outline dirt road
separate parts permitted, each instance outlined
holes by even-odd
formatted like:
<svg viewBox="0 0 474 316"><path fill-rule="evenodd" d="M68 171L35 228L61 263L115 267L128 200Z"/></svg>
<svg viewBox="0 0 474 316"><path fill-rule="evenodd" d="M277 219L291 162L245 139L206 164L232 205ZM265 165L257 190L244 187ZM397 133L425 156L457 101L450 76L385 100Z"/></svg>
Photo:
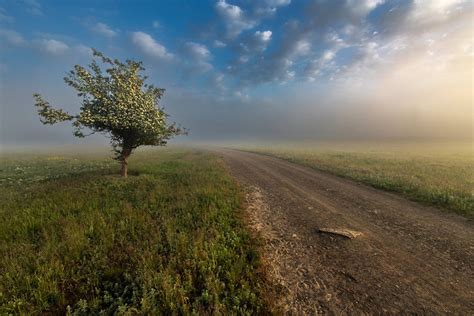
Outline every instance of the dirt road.
<svg viewBox="0 0 474 316"><path fill-rule="evenodd" d="M218 151L234 175L248 189L248 213L250 226L264 239L264 262L271 282L281 290L277 303L284 311L298 314L318 312L332 314L388 313L449 314L474 315L474 226L472 221L406 200L401 197L272 157L233 150L222 149ZM359 237L353 239L317 232L322 227L351 229L364 233Z"/></svg>

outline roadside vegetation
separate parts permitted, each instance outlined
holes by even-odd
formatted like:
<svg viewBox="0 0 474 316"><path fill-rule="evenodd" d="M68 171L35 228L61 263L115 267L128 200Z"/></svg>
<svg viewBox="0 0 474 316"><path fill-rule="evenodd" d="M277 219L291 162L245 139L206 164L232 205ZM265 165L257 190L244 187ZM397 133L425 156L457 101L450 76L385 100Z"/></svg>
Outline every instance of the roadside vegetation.
<svg viewBox="0 0 474 316"><path fill-rule="evenodd" d="M218 159L210 154L193 150L168 149L162 150L139 151L134 157L128 180L118 176L119 166L109 161L107 157L98 155L81 156L65 155L25 156L3 155L0 166L1 194L0 209L0 314L72 314L76 315L107 314L252 314L263 312L262 307L256 250L239 217L241 197L234 181L226 172Z"/></svg>
<svg viewBox="0 0 474 316"><path fill-rule="evenodd" d="M472 144L465 144L393 143L371 144L367 143L314 143L310 144L276 144L264 146L247 145L239 147L246 150L271 155L314 168L348 178L382 189L399 193L413 200L444 208L465 216L474 217L474 157L472 153Z"/></svg>

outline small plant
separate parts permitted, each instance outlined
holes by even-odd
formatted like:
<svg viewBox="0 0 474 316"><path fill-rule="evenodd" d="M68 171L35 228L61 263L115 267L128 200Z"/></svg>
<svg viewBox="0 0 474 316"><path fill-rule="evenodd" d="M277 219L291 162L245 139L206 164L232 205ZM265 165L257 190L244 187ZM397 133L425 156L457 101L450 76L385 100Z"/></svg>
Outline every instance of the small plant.
<svg viewBox="0 0 474 316"><path fill-rule="evenodd" d="M38 94L34 94L39 115L42 123L51 125L62 121L73 121L74 135L78 137L84 137L96 133L101 133L110 138L115 155L115 159L121 162L121 175L127 178L129 157L136 148L143 145L162 146L173 136L188 132L174 124L167 124L167 115L158 103L165 90L145 83L147 77L140 74L144 69L141 62L127 60L123 63L116 59L112 60L95 49L92 54L100 59L102 63L109 66L104 72L95 59L87 69L77 64L64 79L66 83L78 92L78 96L82 98L82 103L79 114L72 115L61 109L55 109ZM83 133L85 127L93 132L87 135Z"/></svg>

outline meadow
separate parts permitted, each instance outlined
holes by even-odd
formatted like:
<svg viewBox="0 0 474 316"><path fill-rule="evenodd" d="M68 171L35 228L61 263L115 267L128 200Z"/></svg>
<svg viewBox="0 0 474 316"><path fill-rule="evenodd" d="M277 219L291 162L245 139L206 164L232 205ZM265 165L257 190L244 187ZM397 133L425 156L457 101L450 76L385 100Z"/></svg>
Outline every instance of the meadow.
<svg viewBox="0 0 474 316"><path fill-rule="evenodd" d="M443 208L468 217L474 217L474 157L471 143L439 143L419 142L399 143L391 142L370 143L352 142L322 142L320 143L283 143L249 144L233 146L245 150L274 156L360 182L381 189L398 193L412 200Z"/></svg>
<svg viewBox="0 0 474 316"><path fill-rule="evenodd" d="M1 199L0 206L0 314L65 314L74 315L109 314L127 315L134 314L252 314L264 312L261 296L261 282L258 274L259 262L254 243L246 231L241 216L241 194L236 184L216 157L201 151L189 149L159 149L138 152L131 157L129 179L123 179L118 176L119 166L105 154L3 154L0 163Z"/></svg>

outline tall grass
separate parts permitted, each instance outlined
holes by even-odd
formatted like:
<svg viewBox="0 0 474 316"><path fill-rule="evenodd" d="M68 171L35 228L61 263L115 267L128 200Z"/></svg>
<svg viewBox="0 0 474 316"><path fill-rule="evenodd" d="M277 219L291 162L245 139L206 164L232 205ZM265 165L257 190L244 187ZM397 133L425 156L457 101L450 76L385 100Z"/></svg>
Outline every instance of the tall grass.
<svg viewBox="0 0 474 316"><path fill-rule="evenodd" d="M240 147L250 151L271 155L314 168L348 178L382 189L399 193L413 200L448 209L462 215L470 217L474 217L474 157L471 144L430 143L340 143L296 144L291 145L280 144Z"/></svg>
<svg viewBox="0 0 474 316"><path fill-rule="evenodd" d="M186 150L162 150L138 153L131 160L131 176L125 180L116 176L119 169L105 158L93 157L77 159L72 156L60 157L7 157L2 160L0 173L2 180L0 207L0 314L61 314L88 315L101 313L126 315L135 314L250 314L262 312L259 279L256 275L258 260L254 247L239 218L240 194L235 184L215 157L202 152Z"/></svg>

